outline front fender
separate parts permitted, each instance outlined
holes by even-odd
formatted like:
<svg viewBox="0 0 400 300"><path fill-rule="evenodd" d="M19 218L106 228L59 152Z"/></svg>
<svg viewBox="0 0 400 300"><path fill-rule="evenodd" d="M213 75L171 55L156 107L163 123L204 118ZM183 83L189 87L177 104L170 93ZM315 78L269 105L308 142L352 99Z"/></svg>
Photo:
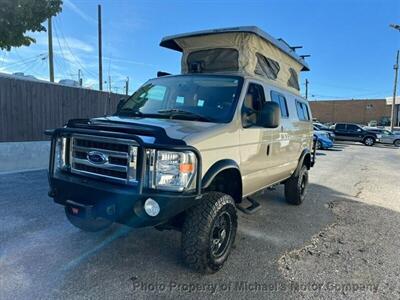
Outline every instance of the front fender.
<svg viewBox="0 0 400 300"><path fill-rule="evenodd" d="M225 159L217 162L210 167L202 179L201 185L202 189L206 189L212 182L217 175L222 171L228 169L232 169L230 168L237 169L240 174L240 169L238 165L234 160L229 159Z"/></svg>

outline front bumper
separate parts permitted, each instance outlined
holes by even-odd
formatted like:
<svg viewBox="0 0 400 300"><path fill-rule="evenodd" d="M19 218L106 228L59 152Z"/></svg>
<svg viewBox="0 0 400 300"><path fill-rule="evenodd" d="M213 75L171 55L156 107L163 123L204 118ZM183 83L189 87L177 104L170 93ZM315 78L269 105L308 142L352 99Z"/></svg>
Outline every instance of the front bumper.
<svg viewBox="0 0 400 300"><path fill-rule="evenodd" d="M187 146L150 145L145 143L136 135L118 134L111 132L101 132L93 130L85 130L62 128L52 132L52 143L49 170L49 182L50 186L49 195L57 203L65 206L82 218L94 218L99 217L108 219L114 222L125 224L133 227L154 226L165 222L196 204L201 200L201 156L195 148ZM94 135L132 139L138 142L141 153L138 163L138 184L130 185L92 178L64 171L58 171L54 175L54 161L55 141L59 136L69 137L77 132ZM172 192L148 189L143 185L144 171L146 162L144 152L147 148L171 150L190 150L196 154L198 168L196 178L196 190L189 192ZM161 208L158 215L154 217L148 215L144 209L144 202L149 198L155 200Z"/></svg>
<svg viewBox="0 0 400 300"><path fill-rule="evenodd" d="M79 210L79 216L86 218L94 218L99 217L108 219L112 221L134 227L153 226L164 222L194 205L201 199L201 195L191 194L182 194L163 192L162 193L146 192L139 193L137 187L129 186L124 186L117 184L102 182L93 179L67 174L60 174L56 177L50 178L50 187L49 196L54 198L54 201L69 208L74 208ZM148 216L144 209L144 201L149 198L154 200L160 205L160 213L154 217Z"/></svg>

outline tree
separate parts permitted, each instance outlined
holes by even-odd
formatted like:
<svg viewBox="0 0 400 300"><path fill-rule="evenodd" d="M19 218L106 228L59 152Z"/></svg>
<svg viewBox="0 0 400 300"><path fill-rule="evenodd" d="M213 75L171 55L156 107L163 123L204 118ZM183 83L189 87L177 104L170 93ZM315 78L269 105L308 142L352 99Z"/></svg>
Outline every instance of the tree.
<svg viewBox="0 0 400 300"><path fill-rule="evenodd" d="M26 34L27 31L36 32L46 31L46 28L42 25L49 17L54 16L62 10L62 0L0 0L0 50L9 50L13 47L28 46L32 43L36 43L36 40Z"/></svg>

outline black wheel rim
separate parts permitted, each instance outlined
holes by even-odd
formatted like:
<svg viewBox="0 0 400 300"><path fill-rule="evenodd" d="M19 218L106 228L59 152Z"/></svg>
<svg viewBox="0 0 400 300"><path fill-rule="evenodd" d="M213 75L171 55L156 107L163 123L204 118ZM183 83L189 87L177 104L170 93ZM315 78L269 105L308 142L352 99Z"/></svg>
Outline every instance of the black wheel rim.
<svg viewBox="0 0 400 300"><path fill-rule="evenodd" d="M210 248L211 256L214 258L218 258L224 255L229 247L230 241L232 234L232 219L229 213L225 211L218 216L215 221L213 227L211 231Z"/></svg>
<svg viewBox="0 0 400 300"><path fill-rule="evenodd" d="M307 176L308 175L304 174L301 179L300 188L300 192L301 196L303 196L305 192L307 185Z"/></svg>

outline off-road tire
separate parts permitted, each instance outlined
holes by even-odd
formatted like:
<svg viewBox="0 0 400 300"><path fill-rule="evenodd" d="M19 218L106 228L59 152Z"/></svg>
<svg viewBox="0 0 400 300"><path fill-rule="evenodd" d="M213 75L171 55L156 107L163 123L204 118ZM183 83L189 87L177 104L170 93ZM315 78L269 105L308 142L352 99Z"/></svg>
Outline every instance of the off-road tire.
<svg viewBox="0 0 400 300"><path fill-rule="evenodd" d="M214 273L222 268L230 253L235 240L237 225L237 218L235 202L231 196L218 192L209 192L203 196L200 204L190 209L186 215L182 230L182 250L185 263L190 267L201 273ZM226 241L220 244L223 249L217 248L222 252L217 256L215 252L218 243L214 242L220 237L221 232L215 232L221 222L220 219L228 219L229 216L230 226L225 235Z"/></svg>
<svg viewBox="0 0 400 300"><path fill-rule="evenodd" d="M84 231L91 232L97 232L105 229L111 226L113 222L109 220L101 218L94 218L96 219L90 218L84 218L73 215L70 211L68 207L65 207L65 213L67 218L71 224L80 229Z"/></svg>
<svg viewBox="0 0 400 300"><path fill-rule="evenodd" d="M300 205L304 200L307 188L308 182L308 173L307 166L303 165L297 175L293 174L291 178L288 179L285 183L285 196L287 203L294 205Z"/></svg>
<svg viewBox="0 0 400 300"><path fill-rule="evenodd" d="M375 139L372 137L367 136L367 138L366 136L363 140L364 145L369 146L373 146L375 143Z"/></svg>
<svg viewBox="0 0 400 300"><path fill-rule="evenodd" d="M393 142L394 146L399 147L400 147L400 139L398 139Z"/></svg>

